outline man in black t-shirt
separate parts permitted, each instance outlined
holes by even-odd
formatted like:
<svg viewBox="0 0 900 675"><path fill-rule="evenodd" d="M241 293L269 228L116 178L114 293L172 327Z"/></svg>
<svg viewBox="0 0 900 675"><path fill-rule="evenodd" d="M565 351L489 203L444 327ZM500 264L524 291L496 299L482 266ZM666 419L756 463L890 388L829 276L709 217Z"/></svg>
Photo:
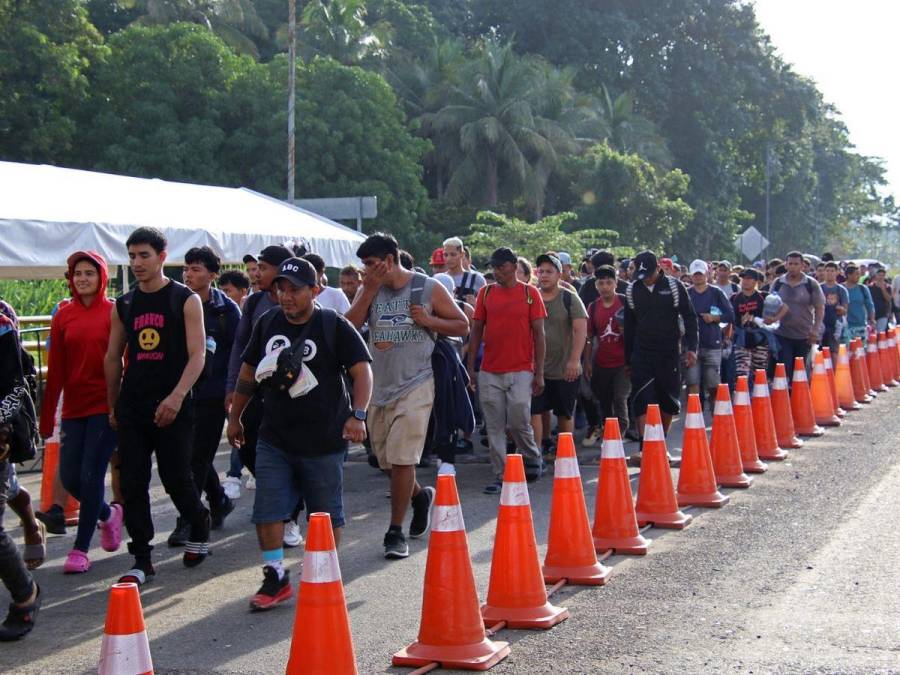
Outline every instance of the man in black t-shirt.
<svg viewBox="0 0 900 675"><path fill-rule="evenodd" d="M276 282L279 305L258 318L245 350L229 416L228 439L234 446L243 443L242 412L259 386L263 394L263 411L256 456L256 489L252 520L256 525L264 566L264 582L249 603L253 610L266 610L292 597L288 571L284 569L283 541L284 521L290 518L302 493L309 512L329 512L337 545L340 541L340 529L344 524L342 501L343 458L349 441L364 441L366 412L372 390L371 358L362 337L343 316L315 304L319 288L318 274L307 260L290 257L281 264ZM348 395L344 372L352 382L352 392Z"/></svg>
<svg viewBox="0 0 900 675"><path fill-rule="evenodd" d="M135 230L126 242L132 271L139 285L135 290L118 298L112 313L110 339L104 364L111 424L118 434L121 488L124 499L124 521L131 539L129 550L135 558L135 566L120 579L140 585L154 577L151 555L154 532L149 495L152 455L156 454L159 476L179 514L191 527L182 562L189 568L198 565L207 557L210 522L209 513L200 500L191 469L192 445L192 389L204 368L206 344L201 301L191 290L163 275L167 243L163 233L153 228L142 227ZM123 376L123 357L127 354L127 365Z"/></svg>

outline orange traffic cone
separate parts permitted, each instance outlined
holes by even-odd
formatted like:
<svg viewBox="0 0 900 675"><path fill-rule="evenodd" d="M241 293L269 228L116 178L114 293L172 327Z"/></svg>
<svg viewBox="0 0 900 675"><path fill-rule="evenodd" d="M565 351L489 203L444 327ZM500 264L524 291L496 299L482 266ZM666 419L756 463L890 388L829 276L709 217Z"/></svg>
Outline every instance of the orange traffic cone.
<svg viewBox="0 0 900 675"><path fill-rule="evenodd" d="M794 363L791 399L792 416L796 432L802 436L822 436L826 431L817 425L804 360L797 356Z"/></svg>
<svg viewBox="0 0 900 675"><path fill-rule="evenodd" d="M898 337L898 332L900 328L896 327L888 330L888 339L889 345L892 349L892 354L895 361L895 372L900 379L900 351L898 351L900 343L900 337Z"/></svg>
<svg viewBox="0 0 900 675"><path fill-rule="evenodd" d="M852 380L849 355L845 344L840 344L838 350L836 371L835 372L835 381L837 390L838 400L840 407L847 411L859 410L861 406L855 399Z"/></svg>
<svg viewBox="0 0 900 675"><path fill-rule="evenodd" d="M828 427L840 426L841 421L834 413L834 409L824 364L824 356L821 351L817 351L814 358L814 364L811 387L811 393L814 413L817 425Z"/></svg>
<svg viewBox="0 0 900 675"><path fill-rule="evenodd" d="M777 362L771 389L770 396L776 434L776 439L779 446L785 448L799 448L803 446L803 442L796 435L792 413L791 401L789 393L785 365Z"/></svg>
<svg viewBox="0 0 900 675"><path fill-rule="evenodd" d="M730 499L718 492L716 478L709 447L699 394L689 394L688 399L687 412L684 423L682 460L680 468L677 489L677 501L679 506L721 507Z"/></svg>
<svg viewBox="0 0 900 675"><path fill-rule="evenodd" d="M40 495L40 510L46 513L53 505L53 488L58 471L60 448L59 426L58 420L53 436L45 440L43 455L43 460ZM79 502L69 494L64 510L66 525L76 525L79 517Z"/></svg>
<svg viewBox="0 0 900 675"><path fill-rule="evenodd" d="M887 334L883 332L878 335L878 352L884 384L889 387L895 387L899 385L895 380L895 374L893 368L893 361L888 354Z"/></svg>
<svg viewBox="0 0 900 675"><path fill-rule="evenodd" d="M111 587L98 668L98 675L153 675L153 667L138 588L135 583L116 583Z"/></svg>
<svg viewBox="0 0 900 675"><path fill-rule="evenodd" d="M831 395L834 415L842 419L846 414L839 404L836 383L834 367L831 351L829 347L823 347L822 350L826 377Z"/></svg>
<svg viewBox="0 0 900 675"><path fill-rule="evenodd" d="M392 665L418 667L437 662L446 669L487 670L508 656L510 650L507 642L494 642L487 639L480 611L469 554L462 512L454 476L449 474L437 475L437 489L434 501L431 530L426 566L420 627L417 641L393 655Z"/></svg>
<svg viewBox="0 0 900 675"><path fill-rule="evenodd" d="M717 391L717 396L714 408L712 428L709 444L715 475L716 482L723 487L748 488L752 483L752 479L744 473L739 449L736 426L734 420L729 388L727 384L720 384Z"/></svg>
<svg viewBox="0 0 900 675"><path fill-rule="evenodd" d="M547 629L570 617L567 609L553 606L548 601L538 555L522 454L507 455L499 508L487 600L480 610L487 627L503 621L512 629Z"/></svg>
<svg viewBox="0 0 900 675"><path fill-rule="evenodd" d="M878 395L870 379L868 363L867 350L866 345L862 338L857 338L858 342L861 367L864 382L869 396L876 399Z"/></svg>
<svg viewBox="0 0 900 675"><path fill-rule="evenodd" d="M747 376L742 376L737 377L733 408L734 420L736 426L743 470L749 473L763 473L767 471L767 465L758 458L753 421L753 416Z"/></svg>
<svg viewBox="0 0 900 675"><path fill-rule="evenodd" d="M296 607L294 629L286 675L326 675L330 673L357 674L356 662L339 564L330 517L328 513L311 513L308 523L308 531Z"/></svg>
<svg viewBox="0 0 900 675"><path fill-rule="evenodd" d="M601 585L606 582L612 570L599 562L595 551L573 438L571 432L561 432L558 437L556 456L554 464L554 477L547 550L543 566L544 581L551 584L565 578L570 584L583 585Z"/></svg>
<svg viewBox="0 0 900 675"><path fill-rule="evenodd" d="M647 410L646 421L644 429L643 446L638 493L635 509L639 527L650 523L659 528L682 529L691 522L692 516L681 512L678 508L670 467L662 422L658 404L649 404Z"/></svg>
<svg viewBox="0 0 900 675"><path fill-rule="evenodd" d="M649 543L640 533L637 523L632 492L625 459L623 445L617 418L607 418L605 422L595 506L595 518L592 532L596 551L612 549L619 554L646 555Z"/></svg>
<svg viewBox="0 0 900 675"><path fill-rule="evenodd" d="M851 379L853 385L854 397L858 403L866 404L871 403L873 399L870 393L866 374L865 353L858 338L854 338L851 342L849 346Z"/></svg>
<svg viewBox="0 0 900 675"><path fill-rule="evenodd" d="M774 426L774 419L769 396L769 392L765 370L757 369L754 375L754 383L751 400L755 435L759 459L780 461L787 458L788 453L780 448L778 444Z"/></svg>
<svg viewBox="0 0 900 675"><path fill-rule="evenodd" d="M871 389L877 392L882 392L887 391L887 387L884 383L881 368L880 360L878 356L877 335L872 335L868 341L866 348L866 356L867 370Z"/></svg>

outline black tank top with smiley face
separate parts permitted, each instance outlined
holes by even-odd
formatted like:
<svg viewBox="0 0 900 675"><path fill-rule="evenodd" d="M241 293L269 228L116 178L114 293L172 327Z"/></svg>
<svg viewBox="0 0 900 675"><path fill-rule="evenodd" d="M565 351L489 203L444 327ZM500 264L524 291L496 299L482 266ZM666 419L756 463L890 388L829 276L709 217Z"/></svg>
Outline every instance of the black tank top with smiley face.
<svg viewBox="0 0 900 675"><path fill-rule="evenodd" d="M175 388L188 362L184 316L184 303L194 293L185 286L175 281L171 281L154 293L143 292L138 288L118 298L116 302L117 312L124 325L127 341L127 362L120 397L137 406L152 409Z"/></svg>

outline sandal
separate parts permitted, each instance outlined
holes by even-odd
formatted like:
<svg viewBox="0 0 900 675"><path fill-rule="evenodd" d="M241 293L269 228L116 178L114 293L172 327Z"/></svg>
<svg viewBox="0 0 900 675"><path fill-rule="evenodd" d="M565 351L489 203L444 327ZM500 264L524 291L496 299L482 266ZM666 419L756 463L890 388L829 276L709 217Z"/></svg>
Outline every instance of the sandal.
<svg viewBox="0 0 900 675"><path fill-rule="evenodd" d="M47 536L46 527L43 522L37 521L40 543L26 543L24 547L23 557L26 567L29 571L34 570L41 566L44 562L46 557L46 542Z"/></svg>
<svg viewBox="0 0 900 675"><path fill-rule="evenodd" d="M91 563L86 553L76 549L72 549L68 555L63 566L63 574L75 574L86 573L91 568Z"/></svg>
<svg viewBox="0 0 900 675"><path fill-rule="evenodd" d="M42 599L40 587L35 583L36 590L35 599L30 605L22 607L10 603L8 614L0 626L0 641L6 642L19 640L33 630L36 617L41 606Z"/></svg>

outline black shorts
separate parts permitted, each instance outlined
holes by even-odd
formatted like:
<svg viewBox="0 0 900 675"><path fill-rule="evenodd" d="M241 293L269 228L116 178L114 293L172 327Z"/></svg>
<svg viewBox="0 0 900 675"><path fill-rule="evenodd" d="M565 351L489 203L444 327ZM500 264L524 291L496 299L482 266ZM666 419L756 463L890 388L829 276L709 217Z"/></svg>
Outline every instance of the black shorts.
<svg viewBox="0 0 900 675"><path fill-rule="evenodd" d="M630 362L631 372L633 414L637 417L645 415L648 405L654 403L659 405L661 412L671 415L677 415L680 411L681 378L680 371L680 359L677 353L661 353L642 351L635 349Z"/></svg>
<svg viewBox="0 0 900 675"><path fill-rule="evenodd" d="M538 396L532 398L531 407L531 414L535 415L550 411L558 417L572 418L574 414L579 387L579 378L571 382L561 379L546 380L543 392Z"/></svg>

